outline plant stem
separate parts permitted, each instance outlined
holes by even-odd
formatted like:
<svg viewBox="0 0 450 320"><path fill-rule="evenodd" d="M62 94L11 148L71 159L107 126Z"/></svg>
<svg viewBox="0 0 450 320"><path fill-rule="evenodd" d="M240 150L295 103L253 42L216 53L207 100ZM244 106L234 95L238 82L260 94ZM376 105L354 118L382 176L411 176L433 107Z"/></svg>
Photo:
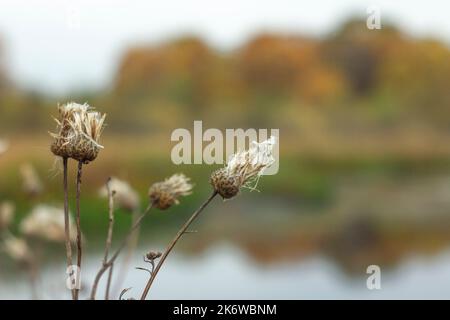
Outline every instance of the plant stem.
<svg viewBox="0 0 450 320"><path fill-rule="evenodd" d="M146 216L153 206L151 202L141 216L138 218L129 231L127 235L113 255L107 262L103 262L101 269L98 272L96 276L91 290L90 299L95 300L96 293L99 281L100 281L101 277L106 270L113 265L114 261L116 260L119 255L121 251L126 245L130 239L133 235L134 231L139 227L144 217Z"/></svg>
<svg viewBox="0 0 450 320"><path fill-rule="evenodd" d="M192 215L188 220L181 228L178 232L175 237L166 249L158 263L155 269L152 271L150 279L148 281L140 299L145 300L153 282L157 275L160 269L167 257L178 241L182 236L182 235L186 233L188 228L191 224L199 215L218 193L215 190L211 195Z"/></svg>
<svg viewBox="0 0 450 320"><path fill-rule="evenodd" d="M113 265L112 263L109 269L109 273L108 276L106 289L105 294L105 300L109 300L110 290L111 285L112 277L114 267L114 263Z"/></svg>
<svg viewBox="0 0 450 320"><path fill-rule="evenodd" d="M76 216L77 238L77 265L79 274L78 275L80 278L81 274L82 249L81 239L81 235L80 212L80 204L81 184L82 170L83 162L79 160L78 165L78 166L76 186ZM75 300L78 300L79 292L79 287L75 288Z"/></svg>
<svg viewBox="0 0 450 320"><path fill-rule="evenodd" d="M107 264L108 255L112 242L113 229L114 223L114 193L111 189L110 184L111 178L109 178L106 184L107 191L108 195L108 209L109 219L108 230L105 248L105 252L103 261L103 265ZM109 300L109 294L111 281L112 277L113 267L112 265L109 272L107 285L105 295L105 300Z"/></svg>
<svg viewBox="0 0 450 320"><path fill-rule="evenodd" d="M136 247L138 243L140 228L138 227L133 233L128 242L126 251L125 256L121 264L120 269L112 290L113 294L119 293L119 291L122 286L127 274L128 269ZM134 210L132 214L132 219L131 224L132 226L136 222L140 215L140 210Z"/></svg>
<svg viewBox="0 0 450 320"><path fill-rule="evenodd" d="M114 195L112 191L111 192L110 183L111 179L109 178L106 184L107 191L108 195L108 212L109 220L107 237L105 247L105 252L103 261L104 265L107 262L108 256L109 251L111 246L112 240L114 221L114 202L113 197Z"/></svg>
<svg viewBox="0 0 450 320"><path fill-rule="evenodd" d="M68 158L64 157L63 160L63 178L64 200L64 213L65 235L65 242L66 252L67 266L69 269L72 265L72 253L70 233L70 227L68 199L68 178L67 180L68 172ZM73 289L72 288L72 300L76 297Z"/></svg>

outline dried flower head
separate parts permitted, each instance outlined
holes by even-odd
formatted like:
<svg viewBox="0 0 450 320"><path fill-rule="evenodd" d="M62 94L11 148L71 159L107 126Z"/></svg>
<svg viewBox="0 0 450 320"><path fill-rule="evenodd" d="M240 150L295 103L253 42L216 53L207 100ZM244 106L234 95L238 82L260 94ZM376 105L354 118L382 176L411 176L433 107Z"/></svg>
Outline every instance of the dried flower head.
<svg viewBox="0 0 450 320"><path fill-rule="evenodd" d="M162 253L158 251L157 252L153 251L149 251L151 252L148 252L145 256L146 259L152 261L161 257L162 255Z"/></svg>
<svg viewBox="0 0 450 320"><path fill-rule="evenodd" d="M104 122L106 115L103 115L87 104L79 104L72 102L65 105L59 106L59 119L55 119L57 123L57 133L50 133L54 140L51 146L51 151L56 155L65 158L69 158L86 163L92 161L97 157L99 150L104 147L98 143L104 127Z"/></svg>
<svg viewBox="0 0 450 320"><path fill-rule="evenodd" d="M8 234L5 238L2 245L2 250L7 254L14 260L21 263L29 263L32 259L32 253L29 247L24 239L18 238L10 234Z"/></svg>
<svg viewBox="0 0 450 320"><path fill-rule="evenodd" d="M275 160L272 154L273 145L276 143L274 135L268 139L260 143L253 141L249 150L239 152L231 156L226 166L213 172L210 179L210 182L216 192L220 194L225 199L229 199L237 195L242 187L247 187L255 190L259 177L263 174L264 170L271 166Z"/></svg>
<svg viewBox="0 0 450 320"><path fill-rule="evenodd" d="M28 163L21 166L20 171L23 183L23 187L24 191L28 196L33 197L38 195L42 192L43 188L42 183L36 171L32 165Z"/></svg>
<svg viewBox="0 0 450 320"><path fill-rule="evenodd" d="M14 218L15 208L14 204L8 201L7 201L0 203L0 231L4 229L8 228Z"/></svg>
<svg viewBox="0 0 450 320"><path fill-rule="evenodd" d="M65 234L64 213L63 209L46 205L37 205L31 212L21 223L19 227L21 232L28 237L38 237L50 241L61 242L65 241ZM76 229L72 218L70 215L70 227L71 241L76 241Z"/></svg>
<svg viewBox="0 0 450 320"><path fill-rule="evenodd" d="M114 198L118 205L123 209L131 213L135 212L139 209L140 203L139 195L127 182L114 177L112 177L109 182L111 190L111 192L114 192ZM99 194L103 197L108 197L108 191L106 185L100 189Z"/></svg>
<svg viewBox="0 0 450 320"><path fill-rule="evenodd" d="M179 203L178 198L181 196L185 196L190 194L193 186L189 181L191 180L183 174L175 174L161 182L156 183L151 186L149 190L149 197L152 202L153 206L162 210L167 209L173 205Z"/></svg>

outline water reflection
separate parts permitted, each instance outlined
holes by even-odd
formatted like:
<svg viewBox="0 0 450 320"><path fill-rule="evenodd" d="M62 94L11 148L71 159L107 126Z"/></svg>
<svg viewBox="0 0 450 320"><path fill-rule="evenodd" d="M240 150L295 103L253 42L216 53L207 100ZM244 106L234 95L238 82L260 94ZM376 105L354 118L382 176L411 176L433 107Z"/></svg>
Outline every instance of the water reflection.
<svg viewBox="0 0 450 320"><path fill-rule="evenodd" d="M304 261L266 265L257 264L241 251L229 245L222 244L209 249L196 257L175 254L171 257L152 288L149 298L158 299L397 299L442 299L450 296L450 280L450 250L431 259L418 256L414 256L407 259L394 269L382 269L382 290L368 290L366 286L367 276L364 267L351 277L342 272L340 268L330 260L321 256L313 256ZM68 298L68 291L62 287L65 274L60 264L48 266L42 273L41 286L45 294L40 298L51 299L61 299ZM21 277L7 277L3 275L1 280L0 299L29 299L29 284ZM124 297L139 297L148 274L138 270L130 270L123 287L133 287ZM86 283L90 283L100 264L98 255L87 256L84 272ZM137 255L133 259L135 266L143 264L141 256ZM99 288L99 298L103 298L104 286L103 282ZM87 297L87 289L83 297Z"/></svg>

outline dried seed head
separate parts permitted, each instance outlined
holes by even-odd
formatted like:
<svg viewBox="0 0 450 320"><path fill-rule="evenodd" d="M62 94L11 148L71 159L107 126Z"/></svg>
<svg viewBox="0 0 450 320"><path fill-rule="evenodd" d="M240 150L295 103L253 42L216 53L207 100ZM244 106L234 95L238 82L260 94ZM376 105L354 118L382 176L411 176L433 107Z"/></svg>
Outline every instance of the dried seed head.
<svg viewBox="0 0 450 320"><path fill-rule="evenodd" d="M163 210L167 209L173 205L179 203L178 198L181 196L185 196L191 194L192 186L188 179L184 174L175 174L161 182L156 183L151 186L149 190L149 195L150 199L155 207Z"/></svg>
<svg viewBox="0 0 450 320"><path fill-rule="evenodd" d="M218 192L224 199L229 199L237 195L239 191L240 187L240 180L236 177L228 175L225 168L221 168L213 172L210 179L211 185L213 186L214 190Z"/></svg>
<svg viewBox="0 0 450 320"><path fill-rule="evenodd" d="M13 203L6 201L0 204L0 231L5 229L9 227L14 217L15 209L15 207Z"/></svg>
<svg viewBox="0 0 450 320"><path fill-rule="evenodd" d="M118 205L123 209L131 213L136 212L139 208L140 204L139 195L127 182L114 177L109 180L111 192L115 193L114 194L114 198ZM104 197L108 197L108 191L106 185L100 189L100 196Z"/></svg>
<svg viewBox="0 0 450 320"><path fill-rule="evenodd" d="M32 253L29 247L24 239L18 238L10 234L8 234L5 238L2 245L2 250L7 254L14 260L21 263L28 263L32 261Z"/></svg>
<svg viewBox="0 0 450 320"><path fill-rule="evenodd" d="M265 170L273 164L275 160L272 154L273 145L276 143L274 136L267 140L260 143L253 142L249 150L239 152L231 156L226 166L213 172L210 179L210 182L215 191L221 195L225 199L230 199L237 195L242 187L247 187L251 189L255 189L258 180Z"/></svg>
<svg viewBox="0 0 450 320"><path fill-rule="evenodd" d="M23 183L23 189L26 194L31 197L34 197L38 195L42 192L43 188L41 181L36 171L32 165L28 163L21 166L20 171Z"/></svg>
<svg viewBox="0 0 450 320"><path fill-rule="evenodd" d="M162 256L162 253L158 251L158 252L157 252L152 251L148 252L145 256L147 260L149 260L153 261L153 260L157 259Z"/></svg>
<svg viewBox="0 0 450 320"><path fill-rule="evenodd" d="M65 241L65 235L64 212L62 209L45 205L37 205L25 219L23 219L19 227L20 231L25 235L29 237L35 237L50 241L61 242ZM70 227L71 241L76 241L76 232L75 225L71 216L69 223Z"/></svg>
<svg viewBox="0 0 450 320"><path fill-rule="evenodd" d="M99 143L100 137L104 127L104 121L106 116L96 111L86 103L82 105L72 102L65 105L59 106L59 119L55 119L57 123L57 133L50 133L54 140L51 146L51 151L56 155L65 158L69 158L86 163L92 161L97 157L99 150L103 148Z"/></svg>

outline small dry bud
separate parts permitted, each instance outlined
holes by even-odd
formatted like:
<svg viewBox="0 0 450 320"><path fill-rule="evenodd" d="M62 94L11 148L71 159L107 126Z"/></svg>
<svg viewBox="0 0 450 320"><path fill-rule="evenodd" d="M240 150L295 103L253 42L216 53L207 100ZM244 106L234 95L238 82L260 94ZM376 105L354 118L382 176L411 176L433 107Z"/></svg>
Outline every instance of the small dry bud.
<svg viewBox="0 0 450 320"><path fill-rule="evenodd" d="M160 258L162 255L162 253L158 251L158 252L151 251L147 253L145 257L149 260L154 260Z"/></svg>
<svg viewBox="0 0 450 320"><path fill-rule="evenodd" d="M65 105L59 106L59 119L55 119L57 123L57 133L50 133L54 140L51 146L51 151L56 155L65 158L69 158L86 163L95 160L98 154L99 150L104 147L99 144L99 140L104 127L104 122L106 115L102 115L87 104L82 105L72 102Z"/></svg>
<svg viewBox="0 0 450 320"><path fill-rule="evenodd" d="M191 194L192 186L189 181L189 178L182 174L176 174L165 180L163 182L159 182L152 185L149 190L149 196L152 203L156 208L163 210L167 209L173 205L179 203L178 198L181 196L185 196Z"/></svg>
<svg viewBox="0 0 450 320"><path fill-rule="evenodd" d="M213 186L214 190L218 192L224 199L229 199L235 196L239 193L241 181L236 176L230 176L224 168L216 170L212 174L210 180L212 186Z"/></svg>
<svg viewBox="0 0 450 320"><path fill-rule="evenodd" d="M238 152L232 156L225 167L213 172L210 178L210 182L215 191L221 195L225 199L230 199L237 195L242 187L246 187L254 189L259 178L267 168L271 166L275 160L272 154L272 149L275 142L275 137L272 136L271 138L260 143L252 142L252 145L249 150Z"/></svg>

